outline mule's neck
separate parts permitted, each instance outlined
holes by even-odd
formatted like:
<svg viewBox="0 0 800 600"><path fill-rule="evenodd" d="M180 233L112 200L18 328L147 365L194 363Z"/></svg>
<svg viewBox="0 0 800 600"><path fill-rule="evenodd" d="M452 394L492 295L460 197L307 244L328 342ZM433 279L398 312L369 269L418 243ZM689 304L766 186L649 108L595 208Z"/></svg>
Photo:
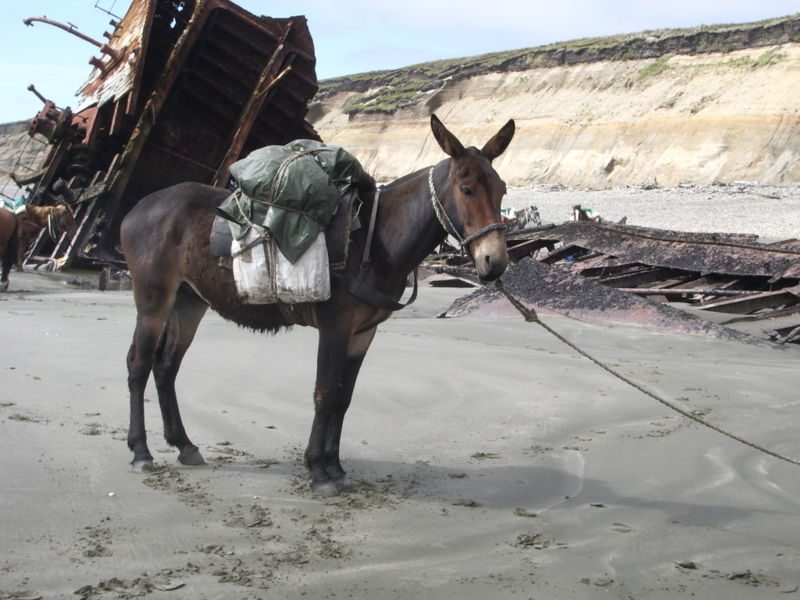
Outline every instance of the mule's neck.
<svg viewBox="0 0 800 600"><path fill-rule="evenodd" d="M420 171L390 184L382 191L375 235L381 249L379 258L389 272L399 272L403 279L444 241L447 234L437 219L432 203L428 177L430 166ZM437 164L434 168L434 183L437 193L446 206L452 187L447 176L450 160L448 159Z"/></svg>

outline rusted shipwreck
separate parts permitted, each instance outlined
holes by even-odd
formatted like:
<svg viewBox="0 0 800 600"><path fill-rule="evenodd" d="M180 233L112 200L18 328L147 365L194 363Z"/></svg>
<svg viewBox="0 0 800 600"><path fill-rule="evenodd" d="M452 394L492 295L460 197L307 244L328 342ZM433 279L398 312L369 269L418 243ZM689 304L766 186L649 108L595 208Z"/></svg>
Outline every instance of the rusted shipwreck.
<svg viewBox="0 0 800 600"><path fill-rule="evenodd" d="M795 239L767 244L759 243L756 235L680 232L592 221L577 221L555 226L538 227L508 235L509 256L514 265L509 270L510 285L530 304L563 312L580 313L590 309L600 313L635 311L656 303L678 302L694 306L694 314L710 316L719 325L754 322L753 332L781 343L800 343L800 240ZM457 254L442 255L433 266L464 281L474 277ZM447 314L460 314L496 297L488 290L456 304ZM654 310L649 318L663 321L667 312ZM649 304L631 303L630 296L646 298ZM705 324L686 325L702 329Z"/></svg>
<svg viewBox="0 0 800 600"><path fill-rule="evenodd" d="M26 201L37 205L65 199L73 206L79 226L76 233L53 242L43 233L27 255L26 264L50 263L59 266L124 265L117 249L119 223L135 203L150 192L187 180L225 186L229 180L228 166L241 156L268 144L283 144L298 138L320 139L306 119L307 104L317 91L313 42L304 17L274 18L253 15L228 0L134 0L124 18L113 19L102 43L77 32L75 28L40 17L26 19L26 24L47 23L73 33L97 47L100 54L91 58L92 71L87 82L79 89L76 108L60 108L35 91L45 105L30 122L30 135L47 141L47 156L35 170L20 164L13 176L18 186L26 189Z"/></svg>

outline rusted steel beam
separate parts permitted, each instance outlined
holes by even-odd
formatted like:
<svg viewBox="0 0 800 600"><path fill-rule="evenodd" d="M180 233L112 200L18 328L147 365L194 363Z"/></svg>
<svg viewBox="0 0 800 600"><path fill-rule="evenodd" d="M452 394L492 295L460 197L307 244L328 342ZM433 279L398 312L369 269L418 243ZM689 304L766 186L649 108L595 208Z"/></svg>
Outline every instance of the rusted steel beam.
<svg viewBox="0 0 800 600"><path fill-rule="evenodd" d="M703 274L712 273L743 276L761 276L785 278L800 278L800 251L795 249L758 244L751 240L752 236L688 233L591 222L566 223L541 235L549 238L557 237L566 245L573 245L616 256L625 261L696 272Z"/></svg>
<svg viewBox="0 0 800 600"><path fill-rule="evenodd" d="M206 8L207 0L197 0L189 21L177 41L166 63L158 86L153 92L143 108L141 116L130 137L129 141L122 154L114 177L110 184L111 194L111 203L117 202L122 195L150 133L163 107L187 57L192 48L193 41L200 35L207 16Z"/></svg>
<svg viewBox="0 0 800 600"><path fill-rule="evenodd" d="M219 185L228 180L230 167L239 157L252 128L259 115L266 100L268 92L277 84L290 67L286 67L281 72L282 64L278 59L284 55L285 43L292 29L293 21L288 21L277 46L270 57L247 103L242 110L238 122L235 127L226 152L212 181L212 185Z"/></svg>
<svg viewBox="0 0 800 600"><path fill-rule="evenodd" d="M793 287L773 292L769 292L752 295L743 299L736 299L723 301L703 306L700 310L729 313L748 314L760 309L781 307L794 305L800 303L800 286Z"/></svg>
<svg viewBox="0 0 800 600"><path fill-rule="evenodd" d="M800 341L800 326L797 326L777 340L779 344L792 343L790 342Z"/></svg>
<svg viewBox="0 0 800 600"><path fill-rule="evenodd" d="M510 246L508 249L509 257L512 261L516 262L542 248L548 247L552 249L557 240L535 239Z"/></svg>
<svg viewBox="0 0 800 600"><path fill-rule="evenodd" d="M618 259L606 255L606 260L597 260L584 264L580 264L577 268L580 274L586 277L601 277L633 271L635 269L645 269L648 267L640 263L623 262L619 264Z"/></svg>
<svg viewBox="0 0 800 600"><path fill-rule="evenodd" d="M195 104L202 106L214 115L226 122L230 122L235 118L235 114L226 103L216 101L207 94L205 94L194 85L185 85L182 90L186 97L191 102L182 101L183 105ZM214 170L216 173L216 166Z"/></svg>
<svg viewBox="0 0 800 600"><path fill-rule="evenodd" d="M727 286L738 279L734 278L729 278L713 276L709 276L699 277L695 276L694 278L674 286L677 289L684 289L689 290L711 286L715 289L726 289Z"/></svg>
<svg viewBox="0 0 800 600"><path fill-rule="evenodd" d="M30 84L27 88L27 90L32 92L32 93L45 104L49 101L35 88L34 84Z"/></svg>
<svg viewBox="0 0 800 600"><path fill-rule="evenodd" d="M800 313L800 304L782 309L771 311L772 312L756 315L749 315L736 317L720 322L719 325L727 325L742 322L748 322L764 320L770 320L793 315Z"/></svg>
<svg viewBox="0 0 800 600"><path fill-rule="evenodd" d="M56 21L43 17L32 17L22 20L26 26L33 26L33 22L40 22L54 26L63 30L99 48L101 52L108 55L114 60L119 59L119 51L78 31L76 27L72 24L66 25Z"/></svg>
<svg viewBox="0 0 800 600"><path fill-rule="evenodd" d="M573 255L580 255L587 252L587 248L576 244L566 244L563 246L550 253L540 261L547 264L552 264Z"/></svg>
<svg viewBox="0 0 800 600"><path fill-rule="evenodd" d="M607 277L600 277L599 283L613 287L622 288L626 288L660 281L671 276L670 271L662 268L657 267L640 270L630 273L624 273Z"/></svg>
<svg viewBox="0 0 800 600"><path fill-rule="evenodd" d="M757 291L739 290L727 290L708 288L710 289L703 288L687 289L670 287L652 288L629 288L617 287L616 289L622 292L635 294L644 296L655 295L677 296L686 297L694 295L734 296L753 296L761 293Z"/></svg>

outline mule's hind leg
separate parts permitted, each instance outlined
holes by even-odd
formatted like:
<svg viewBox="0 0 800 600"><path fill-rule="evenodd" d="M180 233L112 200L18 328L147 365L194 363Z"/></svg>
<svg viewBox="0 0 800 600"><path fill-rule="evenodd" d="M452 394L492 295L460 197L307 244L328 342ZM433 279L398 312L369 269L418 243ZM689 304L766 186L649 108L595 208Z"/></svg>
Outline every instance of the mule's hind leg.
<svg viewBox="0 0 800 600"><path fill-rule="evenodd" d="M172 312L162 332L156 349L153 369L164 426L164 435L167 443L179 449L179 460L182 464L196 466L206 464L198 448L189 440L181 420L175 389L175 382L182 360L192 341L198 326L207 309L207 305L188 288L183 286L178 291Z"/></svg>
<svg viewBox="0 0 800 600"><path fill-rule="evenodd" d="M147 446L144 416L144 394L148 378L152 369L157 342L174 303L175 291L160 287L143 285L138 288L134 279L134 295L137 307L137 319L133 340L127 356L128 380L130 395L130 422L127 442L134 455L132 464L135 472L151 471L153 467L153 458Z"/></svg>

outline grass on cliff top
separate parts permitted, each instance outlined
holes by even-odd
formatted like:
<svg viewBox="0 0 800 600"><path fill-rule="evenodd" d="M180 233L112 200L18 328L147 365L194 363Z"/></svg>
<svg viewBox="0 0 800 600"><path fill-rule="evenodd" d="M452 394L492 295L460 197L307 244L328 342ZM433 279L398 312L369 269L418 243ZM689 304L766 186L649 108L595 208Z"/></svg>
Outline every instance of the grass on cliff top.
<svg viewBox="0 0 800 600"><path fill-rule="evenodd" d="M578 52L595 51L613 48L630 41L651 38L661 40L706 32L731 32L773 25L797 19L800 13L789 16L742 24L724 24L675 29L649 30L637 33L579 39L529 48L478 55L470 57L439 60L413 65L399 69L375 71L323 80L320 85L316 100L322 100L334 94L345 91L356 91L362 94L354 99L344 109L350 114L365 112L379 112L390 113L416 103L430 91L440 89L442 82L456 75L461 76L501 71L513 65L519 69L537 67L547 54L556 51ZM640 81L656 75L667 68L668 56L663 56L643 68L637 76ZM764 66L781 59L780 55L766 56L768 52L748 66Z"/></svg>

